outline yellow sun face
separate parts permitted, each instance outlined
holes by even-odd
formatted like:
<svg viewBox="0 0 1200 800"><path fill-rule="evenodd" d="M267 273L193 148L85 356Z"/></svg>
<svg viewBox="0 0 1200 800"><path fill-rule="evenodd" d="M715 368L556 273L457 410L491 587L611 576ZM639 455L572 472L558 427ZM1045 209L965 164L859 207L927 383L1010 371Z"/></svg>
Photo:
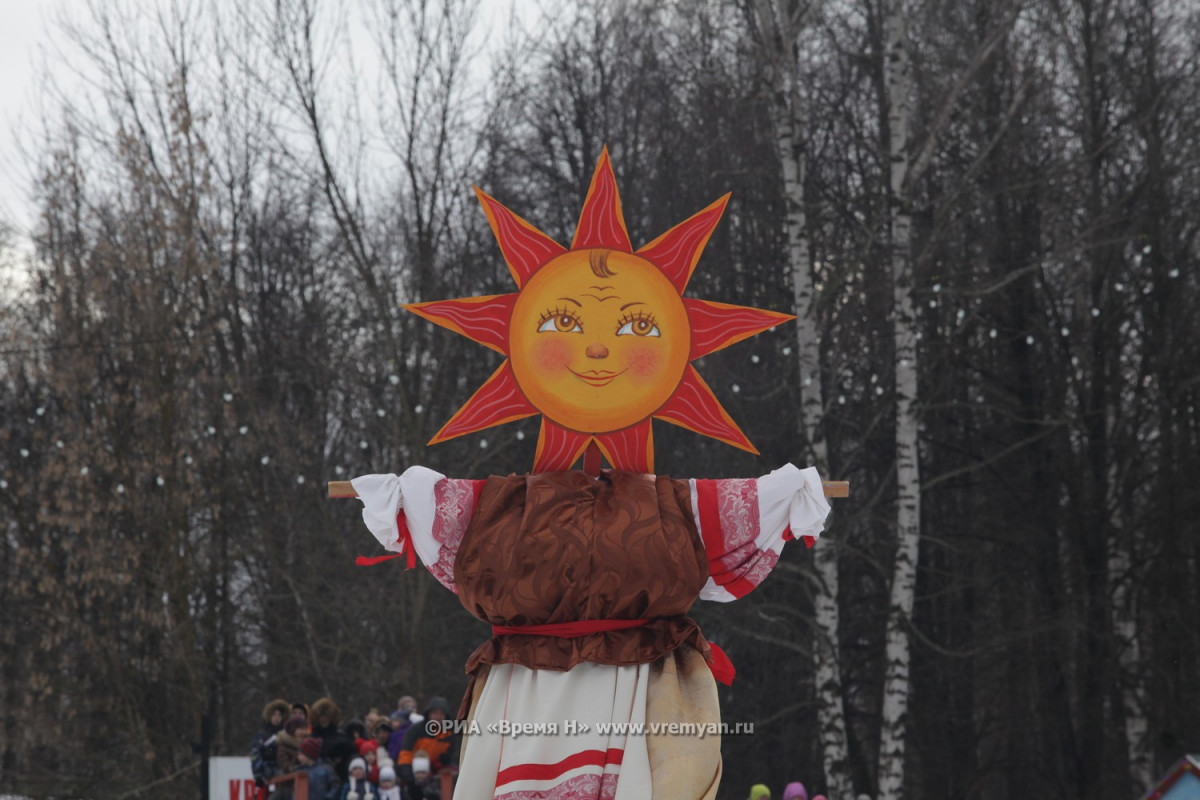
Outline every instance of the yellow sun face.
<svg viewBox="0 0 1200 800"><path fill-rule="evenodd" d="M482 344L507 358L431 440L431 444L541 413L542 417L533 472L569 470L586 451L606 459L615 469L653 473L652 418L677 425L753 453L758 453L690 362L794 317L788 314L683 297L687 284L728 200L728 194L634 251L626 228L612 168L606 147L597 165L570 248L565 247L480 190L476 191L518 291L513 293L418 303L405 308Z"/></svg>
<svg viewBox="0 0 1200 800"><path fill-rule="evenodd" d="M690 322L678 290L656 265L636 255L602 249L568 251L547 263L533 275L515 300L509 330L509 351L515 380L529 401L552 421L574 431L603 432L620 430L647 419L671 397L683 377L691 349Z"/></svg>

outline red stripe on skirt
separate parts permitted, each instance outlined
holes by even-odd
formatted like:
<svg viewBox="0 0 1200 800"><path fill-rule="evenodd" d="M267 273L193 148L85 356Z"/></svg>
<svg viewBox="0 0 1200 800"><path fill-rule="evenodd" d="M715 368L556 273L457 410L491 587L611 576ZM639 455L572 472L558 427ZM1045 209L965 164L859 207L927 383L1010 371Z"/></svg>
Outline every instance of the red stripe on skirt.
<svg viewBox="0 0 1200 800"><path fill-rule="evenodd" d="M575 753L554 764L521 764L505 768L498 773L496 784L497 788L505 784L522 780L552 780L571 770L588 766L603 767L609 765L620 765L623 757L623 749L610 748L606 750L588 750Z"/></svg>

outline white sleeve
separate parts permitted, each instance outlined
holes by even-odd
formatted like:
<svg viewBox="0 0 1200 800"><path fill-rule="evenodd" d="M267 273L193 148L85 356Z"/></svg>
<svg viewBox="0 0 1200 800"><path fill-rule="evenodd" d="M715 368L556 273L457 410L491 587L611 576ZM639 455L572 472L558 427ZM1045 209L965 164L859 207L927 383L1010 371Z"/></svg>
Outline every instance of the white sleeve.
<svg viewBox="0 0 1200 800"><path fill-rule="evenodd" d="M362 516L366 526L385 549L395 552L402 552L397 522L397 515L403 506L399 478L394 474L369 474L352 479L351 483L359 499L364 505Z"/></svg>
<svg viewBox="0 0 1200 800"><path fill-rule="evenodd" d="M829 508L817 470L811 467L803 470L788 464L759 479L695 480L690 481L693 513L709 559L709 578L700 593L701 599L726 602L742 597L761 583L775 566L786 542L799 536L811 547L822 532Z"/></svg>
<svg viewBox="0 0 1200 800"><path fill-rule="evenodd" d="M437 504L436 485L446 476L424 467L409 467L400 477L393 474L373 474L354 478L351 482L363 505L363 518L367 527L384 548L392 552L403 553L404 549L397 522L398 513L403 510L416 554L429 567L438 561L438 544L432 537Z"/></svg>
<svg viewBox="0 0 1200 800"><path fill-rule="evenodd" d="M400 477L400 488L405 499L404 508L407 523L417 556L428 569L439 561L439 543L433 538L434 524L438 511L437 484L445 479L444 475L424 467L415 466L407 469Z"/></svg>
<svg viewBox="0 0 1200 800"><path fill-rule="evenodd" d="M824 530L824 522L832 508L824 494L824 488L819 473L814 466L799 471L802 481L801 486L792 493L789 505L789 526L794 537L811 539L815 542Z"/></svg>

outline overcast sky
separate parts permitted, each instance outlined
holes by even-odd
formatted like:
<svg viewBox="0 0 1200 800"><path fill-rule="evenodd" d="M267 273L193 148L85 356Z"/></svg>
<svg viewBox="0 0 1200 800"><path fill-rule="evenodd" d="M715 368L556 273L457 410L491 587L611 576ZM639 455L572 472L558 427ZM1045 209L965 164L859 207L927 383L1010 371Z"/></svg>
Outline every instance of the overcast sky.
<svg viewBox="0 0 1200 800"><path fill-rule="evenodd" d="M38 128L42 108L39 102L39 80L44 71L49 71L58 85L69 94L79 82L65 70L55 67L56 21L65 15L85 20L90 17L85 0L0 0L0 111L0 219L16 226L26 247L33 218L29 196L35 170L30 158L22 153L21 141L28 145ZM485 48L498 45L511 19L527 27L536 16L540 0L480 0L481 6L475 31ZM368 45L359 52L370 53L372 49ZM151 5L155 0L142 0Z"/></svg>
<svg viewBox="0 0 1200 800"><path fill-rule="evenodd" d="M0 217L26 230L30 222L27 195L32 173L19 151L16 133L22 126L31 126L36 116L37 102L35 78L40 49L48 42L50 22L56 10L63 7L62 0L0 0L0 75L3 79L0 83Z"/></svg>

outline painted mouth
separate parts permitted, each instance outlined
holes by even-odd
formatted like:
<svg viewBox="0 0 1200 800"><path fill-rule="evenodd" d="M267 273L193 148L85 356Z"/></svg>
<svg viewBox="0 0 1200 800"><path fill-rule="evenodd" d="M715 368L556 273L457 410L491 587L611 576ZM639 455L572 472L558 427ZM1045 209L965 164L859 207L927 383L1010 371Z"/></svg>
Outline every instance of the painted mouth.
<svg viewBox="0 0 1200 800"><path fill-rule="evenodd" d="M584 372L576 372L568 367L569 371L579 379L593 386L600 387L605 386L612 382L615 378L622 374L627 370L622 370L618 372L607 370L588 370Z"/></svg>

